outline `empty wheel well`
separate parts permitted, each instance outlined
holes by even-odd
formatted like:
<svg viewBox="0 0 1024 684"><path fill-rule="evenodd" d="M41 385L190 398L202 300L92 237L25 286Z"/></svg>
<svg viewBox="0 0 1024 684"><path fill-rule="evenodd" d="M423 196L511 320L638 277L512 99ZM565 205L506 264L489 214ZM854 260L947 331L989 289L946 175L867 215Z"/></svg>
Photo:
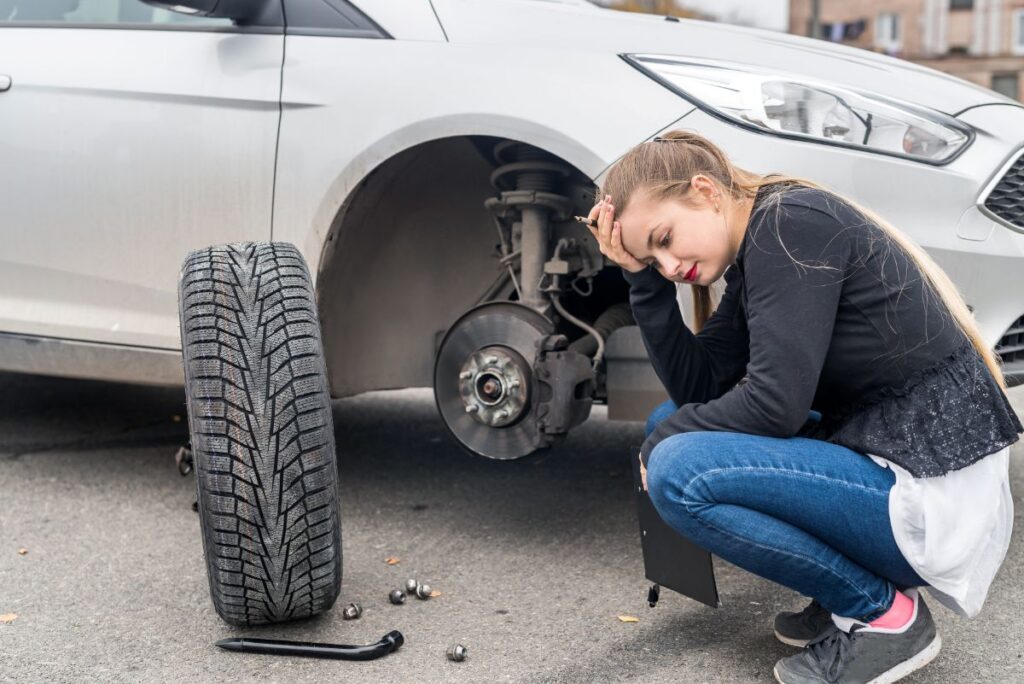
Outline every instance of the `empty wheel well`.
<svg viewBox="0 0 1024 684"><path fill-rule="evenodd" d="M373 170L351 194L330 227L317 280L317 299L332 396L340 397L378 389L431 386L435 351L447 327L477 302L500 275L495 219L483 201L498 194L489 179L496 163L489 153L501 139L481 136L462 136L431 141L399 153ZM624 279L600 278L613 283L611 288L595 288L595 295L575 309L591 320L602 307L625 297ZM593 182L575 168L572 178L566 180L563 193L573 198L579 212L589 211ZM506 299L512 286L497 297ZM565 299L571 309L573 299Z"/></svg>

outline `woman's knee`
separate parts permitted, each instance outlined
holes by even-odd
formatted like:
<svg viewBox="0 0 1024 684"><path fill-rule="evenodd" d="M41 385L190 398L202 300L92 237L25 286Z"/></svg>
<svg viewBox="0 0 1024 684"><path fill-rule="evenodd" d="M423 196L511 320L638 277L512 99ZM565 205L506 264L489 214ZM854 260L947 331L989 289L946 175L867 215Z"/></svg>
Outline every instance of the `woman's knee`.
<svg viewBox="0 0 1024 684"><path fill-rule="evenodd" d="M678 406L670 399L656 406L648 417L645 427L645 438L649 436L654 430L658 423L669 416L677 410Z"/></svg>
<svg viewBox="0 0 1024 684"><path fill-rule="evenodd" d="M650 453L647 466L647 479L648 491L653 501L663 504L698 503L704 498L703 489L696 484L699 478L714 466L713 449L714 433L700 432L689 432L672 435L660 441Z"/></svg>

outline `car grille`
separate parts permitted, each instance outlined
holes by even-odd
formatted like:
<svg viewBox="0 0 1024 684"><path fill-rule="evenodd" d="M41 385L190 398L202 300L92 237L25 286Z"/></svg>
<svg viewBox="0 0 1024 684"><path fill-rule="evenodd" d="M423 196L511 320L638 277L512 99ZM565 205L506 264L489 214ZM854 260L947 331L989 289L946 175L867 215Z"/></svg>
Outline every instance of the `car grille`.
<svg viewBox="0 0 1024 684"><path fill-rule="evenodd" d="M1008 365L1018 362L1024 362L1024 315L1016 320L1013 324L1006 332L1000 340L995 349L996 353L1000 356L1004 365Z"/></svg>
<svg viewBox="0 0 1024 684"><path fill-rule="evenodd" d="M1017 227L1024 228L1024 155L1020 155L1014 162L989 194L984 203L985 208L997 216Z"/></svg>

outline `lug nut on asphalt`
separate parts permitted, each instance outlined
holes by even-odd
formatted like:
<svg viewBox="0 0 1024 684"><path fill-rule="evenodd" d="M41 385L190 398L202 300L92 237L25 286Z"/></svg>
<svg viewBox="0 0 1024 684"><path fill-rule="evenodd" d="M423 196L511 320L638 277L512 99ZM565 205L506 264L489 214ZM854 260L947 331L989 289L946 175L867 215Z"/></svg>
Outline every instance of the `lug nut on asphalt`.
<svg viewBox="0 0 1024 684"><path fill-rule="evenodd" d="M403 604L406 599L406 595L401 589L396 589L391 591L389 595L389 600L392 604L399 605Z"/></svg>
<svg viewBox="0 0 1024 684"><path fill-rule="evenodd" d="M419 584L417 580L413 579L408 579L405 584L405 590L407 594L414 594L416 591Z"/></svg>
<svg viewBox="0 0 1024 684"><path fill-rule="evenodd" d="M414 591L416 596L420 599L424 600L429 598L432 590L430 586L426 584L417 584Z"/></svg>
<svg viewBox="0 0 1024 684"><path fill-rule="evenodd" d="M343 618L347 620L356 619L360 617L362 613L362 609L360 605L355 603L349 603L343 610Z"/></svg>
<svg viewBox="0 0 1024 684"><path fill-rule="evenodd" d="M452 661L460 662L466 659L467 655L467 651L466 647L460 644L454 644L449 647L446 652L447 658Z"/></svg>

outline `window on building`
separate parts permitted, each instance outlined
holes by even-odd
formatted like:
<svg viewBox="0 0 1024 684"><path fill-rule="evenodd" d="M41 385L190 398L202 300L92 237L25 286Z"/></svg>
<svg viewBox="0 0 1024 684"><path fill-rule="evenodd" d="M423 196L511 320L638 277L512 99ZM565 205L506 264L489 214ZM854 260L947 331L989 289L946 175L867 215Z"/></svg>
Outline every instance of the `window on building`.
<svg viewBox="0 0 1024 684"><path fill-rule="evenodd" d="M901 15L894 13L880 13L877 19L875 29L875 46L887 52L894 52L901 49L902 37Z"/></svg>
<svg viewBox="0 0 1024 684"><path fill-rule="evenodd" d="M1018 55L1024 54L1024 10L1018 9L1013 12L1012 21L1013 31L1011 49L1012 53Z"/></svg>
<svg viewBox="0 0 1024 684"><path fill-rule="evenodd" d="M1019 99L1019 77L1017 72L1011 73L1001 73L993 74L992 79L992 89L1008 97L1015 99Z"/></svg>
<svg viewBox="0 0 1024 684"><path fill-rule="evenodd" d="M951 10L972 10L974 5L973 0L951 0L950 7Z"/></svg>

